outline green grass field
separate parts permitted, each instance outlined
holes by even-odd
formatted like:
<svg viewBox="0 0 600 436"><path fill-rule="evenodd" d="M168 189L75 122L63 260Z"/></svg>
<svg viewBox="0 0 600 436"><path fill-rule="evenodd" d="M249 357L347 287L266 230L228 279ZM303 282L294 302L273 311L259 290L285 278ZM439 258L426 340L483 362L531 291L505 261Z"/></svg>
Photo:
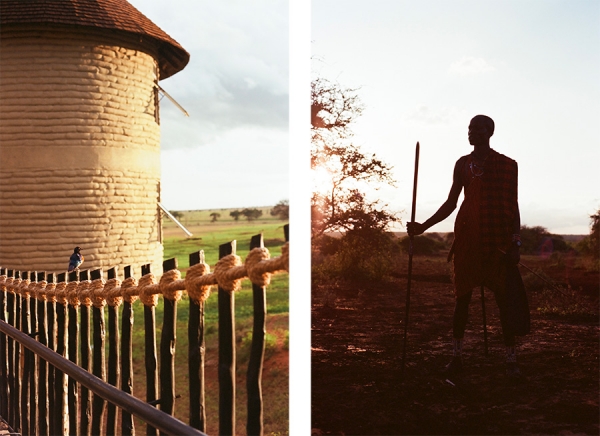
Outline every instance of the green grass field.
<svg viewBox="0 0 600 436"><path fill-rule="evenodd" d="M177 258L178 267L184 277L189 264L188 255L199 250L204 250L206 263L213 269L218 259L219 245L237 241L236 253L244 260L249 251L250 237L262 233L265 244L273 257L281 255L281 246L285 243L283 227L286 223L269 215L270 208L261 208L265 211L260 219L248 222L242 217L236 222L229 215L229 210L218 210L222 217L215 222L211 222L210 214L216 211L186 211L180 221L194 235L190 238L166 216L163 222L164 259ZM263 373L263 390L265 435L274 434L280 435L288 433L288 383L289 285L288 274L284 272L272 275L271 285L267 289L267 332L265 366ZM251 282L244 280L240 291L235 294L237 353L237 373L236 433L245 434L246 416L246 371L253 318ZM216 380L218 356L218 316L216 287L212 292L205 305L206 355L206 367L205 374L207 386L206 398L208 434L218 434L218 384ZM189 300L186 294L177 306L176 390L181 397L176 402L175 417L189 423L188 397L187 338L187 323L189 311ZM135 381L134 394L140 398L145 398L145 376L143 347L137 347L134 353ZM138 301L134 306L136 319L134 333L134 343L143 344L143 305ZM156 335L159 343L162 328L163 304L160 300L156 310L157 330ZM136 429L144 428L142 423L136 423Z"/></svg>

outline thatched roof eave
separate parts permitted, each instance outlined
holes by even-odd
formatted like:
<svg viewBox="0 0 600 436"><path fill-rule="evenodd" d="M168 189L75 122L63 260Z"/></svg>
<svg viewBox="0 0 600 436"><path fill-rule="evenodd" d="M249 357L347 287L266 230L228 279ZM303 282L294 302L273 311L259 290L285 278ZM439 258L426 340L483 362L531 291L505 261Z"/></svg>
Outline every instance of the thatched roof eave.
<svg viewBox="0 0 600 436"><path fill-rule="evenodd" d="M125 0L0 0L0 25L3 30L7 30L14 26L49 25L57 25L94 28L125 32L136 35L144 39L148 38L154 42L156 46L161 80L170 77L183 69L189 61L190 55L180 44L129 3Z"/></svg>

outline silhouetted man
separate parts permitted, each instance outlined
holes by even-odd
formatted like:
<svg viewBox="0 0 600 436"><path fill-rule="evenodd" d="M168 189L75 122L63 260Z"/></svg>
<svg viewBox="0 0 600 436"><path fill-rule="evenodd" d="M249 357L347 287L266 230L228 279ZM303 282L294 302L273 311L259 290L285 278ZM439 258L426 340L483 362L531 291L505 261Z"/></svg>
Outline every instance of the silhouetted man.
<svg viewBox="0 0 600 436"><path fill-rule="evenodd" d="M447 200L425 223L411 222L406 225L410 235L419 235L437 223L445 219L455 210L460 193L464 189L464 198L455 221L455 237L448 260L454 257L454 283L456 299L453 322L453 359L446 367L447 373L454 374L462 372L462 356L463 338L468 316L468 307L474 287L485 285L493 291L499 308L504 342L506 346L506 370L508 375L517 377L520 373L516 362L515 336L507 326L506 273L508 264L517 265L520 259L520 216L517 197L518 167L515 161L497 152L490 147L490 138L494 132L494 121L485 115L477 115L471 120L468 130L468 140L474 147L473 152L460 158L455 164L451 189Z"/></svg>

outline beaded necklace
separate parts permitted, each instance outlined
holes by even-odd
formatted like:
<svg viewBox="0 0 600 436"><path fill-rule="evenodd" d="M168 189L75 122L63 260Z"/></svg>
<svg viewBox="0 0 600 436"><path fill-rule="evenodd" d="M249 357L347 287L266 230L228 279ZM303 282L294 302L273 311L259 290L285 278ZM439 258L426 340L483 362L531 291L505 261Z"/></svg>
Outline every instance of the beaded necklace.
<svg viewBox="0 0 600 436"><path fill-rule="evenodd" d="M475 157L473 152L471 155L471 160L469 164L469 167L473 178L477 177L481 177L484 173L484 169L485 163L488 157L489 157L489 152L488 155L479 164L475 162Z"/></svg>

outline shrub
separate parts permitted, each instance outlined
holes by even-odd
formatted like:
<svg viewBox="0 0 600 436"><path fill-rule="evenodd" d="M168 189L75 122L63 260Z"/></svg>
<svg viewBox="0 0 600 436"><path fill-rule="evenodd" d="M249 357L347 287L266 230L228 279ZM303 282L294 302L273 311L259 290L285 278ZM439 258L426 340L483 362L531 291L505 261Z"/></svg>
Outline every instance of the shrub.
<svg viewBox="0 0 600 436"><path fill-rule="evenodd" d="M336 253L340 248L342 244L341 238L325 235L322 235L313 237L312 244L313 249L317 251L319 255L325 256L332 255Z"/></svg>
<svg viewBox="0 0 600 436"><path fill-rule="evenodd" d="M349 231L339 239L328 237L322 237L314 241L313 247L318 255L313 257L313 279L329 279L340 278L354 280L378 281L382 279L392 271L398 251L397 247L390 235L382 230L366 229Z"/></svg>
<svg viewBox="0 0 600 436"><path fill-rule="evenodd" d="M569 244L564 240L562 236L549 233L547 229L541 226L529 227L525 225L521 227L520 234L522 243L521 252L524 254L536 254L550 256L554 251L563 252L568 251L570 248Z"/></svg>
<svg viewBox="0 0 600 436"><path fill-rule="evenodd" d="M435 240L428 236L421 235L413 237L413 254L424 255L430 255L438 253L442 249L446 248L446 244L440 240ZM409 253L409 248L410 238L407 236L400 240L399 244L402 249L405 253Z"/></svg>

